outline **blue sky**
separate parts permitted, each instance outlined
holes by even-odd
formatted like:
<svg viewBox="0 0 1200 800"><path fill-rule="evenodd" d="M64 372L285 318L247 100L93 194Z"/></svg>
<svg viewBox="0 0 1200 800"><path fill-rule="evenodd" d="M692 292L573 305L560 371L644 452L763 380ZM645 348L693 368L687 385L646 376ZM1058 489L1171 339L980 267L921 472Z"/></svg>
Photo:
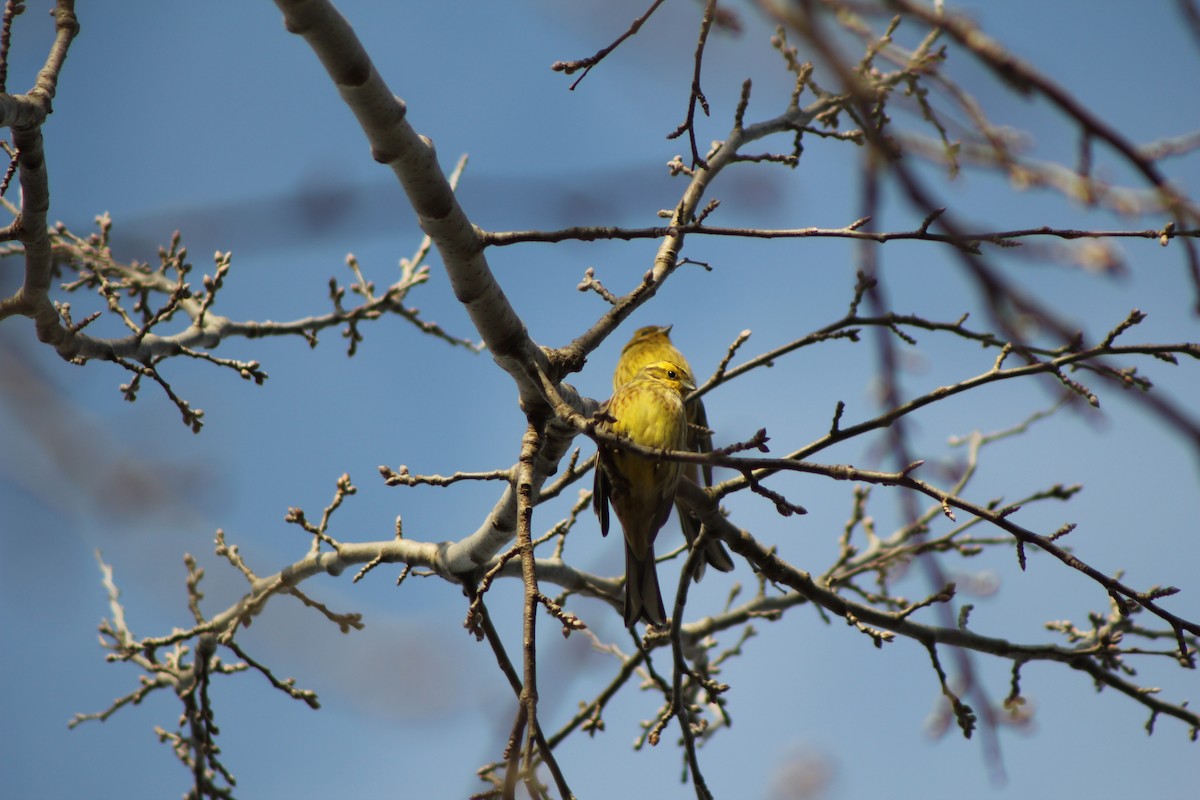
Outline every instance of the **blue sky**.
<svg viewBox="0 0 1200 800"><path fill-rule="evenodd" d="M207 413L198 437L152 385L129 405L116 389L128 376L110 364L68 365L37 344L30 324L14 319L0 327L5 380L0 386L0 595L9 641L0 664L0 783L12 797L159 797L183 794L188 777L152 729L174 727L179 705L165 695L68 732L73 714L99 710L137 685L133 668L105 663L95 626L109 612L93 550L113 566L133 632L156 636L188 623L182 554L191 552L207 571L205 610L225 609L244 589L242 577L211 553L219 527L261 573L301 558L309 540L282 518L292 505L316 518L346 471L360 490L337 514L334 535L347 540L387 539L399 513L411 538L449 541L474 530L495 501L494 486L384 488L375 470L382 463L432 474L512 465L524 427L511 382L490 360L424 337L398 318L371 323L354 359L334 330L313 351L302 340L229 340L216 354L260 361L271 378L259 388L205 364L172 363L163 370L178 392ZM83 31L72 48L45 138L54 218L83 234L101 211L114 215L117 256L149 261L178 227L198 272L211 272L211 252L233 250L234 268L218 303L228 317L284 320L325 311L329 276L349 284L348 251L379 286L391 282L420 235L390 172L372 161L364 138L305 43L285 32L273 3L201 3L129 2L79 8ZM664 139L684 115L697 4L671 3L574 91L549 65L605 46L642 7L627 3L342 4L383 76L408 105L410 123L434 140L445 168L469 153L461 200L475 222L488 229L653 224L679 191L662 166L685 145ZM1008 783L992 783L979 741L925 733L939 691L924 648L903 639L879 651L864 637L803 607L760 630L725 670L734 725L705 744L701 759L716 796L771 799L795 764L819 764L828 800L871 797L1195 796L1196 744L1169 718L1148 738L1143 708L1060 666L1029 665L1022 686L1037 710L1033 730L999 734ZM498 756L512 719L513 697L489 654L461 629L466 604L453 586L381 569L360 583L325 577L304 588L334 610L363 612L367 628L347 637L292 600L277 597L238 641L259 659L322 697L317 713L244 673L214 687L221 748L244 797L463 797L482 788L473 771ZM1186 590L1163 604L1192 621L1200 617L1196 580L1197 461L1183 440L1110 388L1098 413L1062 416L988 450L969 497L1014 499L1056 482L1085 484L1074 502L1026 508L1021 523L1044 532L1077 521L1071 543L1086 561L1137 586L1178 585ZM1168 4L1140 8L1079 2L970 4L983 26L1141 143L1197 129L1187 87L1200 53ZM854 280L855 248L831 239L757 243L692 238L683 254L715 268L684 268L629 325L675 322L675 338L703 378L742 329L753 329L746 356L777 346L842 315ZM836 344L802 351L707 398L719 444L744 438L765 425L779 454L822 436L839 399L852 420L873 415L872 362L863 345ZM1007 263L1008 273L1095 337L1138 307L1150 315L1130 341L1200 340L1180 248L1131 239L1118 245L1132 269L1123 280L1102 280L1039 259ZM537 342L562 346L605 311L597 297L574 290L587 266L616 291L628 291L651 263L654 242L519 246L488 252L493 269ZM724 176L720 225L842 226L858 216L852 148L812 139L796 172L750 167ZM632 752L629 745L659 705L649 694L627 691L607 710L603 734L569 739L559 758L579 796L689 797L673 732L656 748ZM1054 641L1043 623L1107 608L1103 591L1043 556L1019 573L1009 552L946 566L1001 585L998 594L973 598L975 630L1029 642ZM850 510L849 486L793 475L773 485L811 513L785 520L755 497L730 498L735 520L803 569L824 569ZM741 6L745 32L713 37L703 84L713 109L700 141L724 136L744 78L755 80L750 120L779 113L790 85L756 10ZM1122 220L985 176L966 176L943 190L957 212L985 227L1158 227L1163 219ZM1046 384L990 387L914 416L915 447L932 463L959 457L948 437L1010 427L1053 402ZM977 308L953 261L926 246L896 241L879 249L895 308L949 320ZM542 626L542 723L553 731L606 683L614 665L580 634L566 640ZM1008 97L964 59L962 75L997 121L1028 131L1036 155L1072 161L1076 139L1038 103ZM905 356L909 396L987 369L995 354L926 334ZM29 87L53 31L39 2L17 21L9 87ZM474 334L435 259L433 277L409 302L455 335ZM571 540L580 564L606 576L621 571L620 549L585 517ZM1141 361L1138 368L1186 406L1200 391L1195 366ZM603 398L625 330L601 347L572 383L589 396ZM1137 676L1173 702L1196 696L1196 675L1144 661ZM513 651L519 641L519 587L512 581L494 589L492 611ZM734 581L754 582L745 566L731 577L710 574L692 593L698 614L719 609ZM616 615L587 600L577 610L602 638L630 647ZM1009 664L974 659L995 702L1007 693ZM882 533L899 524L897 497L876 488L871 510ZM852 442L820 458L872 466L869 446ZM1197 158L1165 162L1184 190L1197 192ZM914 219L889 195L881 227L913 227ZM540 513L542 530L567 514L573 491ZM12 291L18 263L4 263L0 287ZM1114 181L1129 177L1099 154Z"/></svg>

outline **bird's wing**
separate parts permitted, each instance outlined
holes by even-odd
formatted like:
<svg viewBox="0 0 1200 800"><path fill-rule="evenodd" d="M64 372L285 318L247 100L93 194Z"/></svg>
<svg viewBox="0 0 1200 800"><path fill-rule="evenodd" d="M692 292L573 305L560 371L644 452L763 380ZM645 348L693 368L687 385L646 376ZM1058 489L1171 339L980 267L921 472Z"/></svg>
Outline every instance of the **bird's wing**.
<svg viewBox="0 0 1200 800"><path fill-rule="evenodd" d="M689 414L690 421L705 430L689 429L689 448L696 452L703 453L711 452L713 448L713 442L712 435L709 429L706 411L702 399L697 399L690 404L693 413ZM709 465L703 465L702 470L705 487L711 487L713 483L713 468Z"/></svg>
<svg viewBox="0 0 1200 800"><path fill-rule="evenodd" d="M596 463L594 467L593 508L598 518L602 536L607 536L610 523L609 499L611 492L611 483L603 465L605 453L603 447L598 447Z"/></svg>

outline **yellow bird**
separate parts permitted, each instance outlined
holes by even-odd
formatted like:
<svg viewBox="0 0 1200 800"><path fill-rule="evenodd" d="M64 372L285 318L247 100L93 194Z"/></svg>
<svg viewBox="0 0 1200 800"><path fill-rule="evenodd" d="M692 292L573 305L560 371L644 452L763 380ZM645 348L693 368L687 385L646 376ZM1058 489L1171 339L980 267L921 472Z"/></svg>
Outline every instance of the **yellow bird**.
<svg viewBox="0 0 1200 800"><path fill-rule="evenodd" d="M682 367L691 383L696 383L690 365L680 351L674 346L669 337L672 326L646 326L637 330L623 349L613 376L614 392L631 380L644 366L657 361L667 361ZM697 399L685 405L689 428L686 449L698 452L712 451L712 438L707 426L707 416L702 400ZM700 562L694 576L697 581L702 577L706 562L721 572L733 571L734 565L728 552L719 540L713 539L707 543L704 554L706 559ZM680 501L676 505L681 528L690 548L699 537L700 523ZM683 465L685 476L699 485L700 471L695 464ZM705 486L712 486L712 467L704 466L703 473Z"/></svg>
<svg viewBox="0 0 1200 800"><path fill-rule="evenodd" d="M658 532L669 517L682 469L680 462L657 461L601 445L595 476L593 503L603 535L608 533L610 502L623 528L626 546L625 623L630 628L640 619L656 626L666 625L666 614L658 583L653 545ZM652 448L680 450L687 449L688 426L682 397L695 388L686 369L681 365L667 361L657 361L642 368L632 379L621 386L601 409L600 429L626 437L637 444Z"/></svg>

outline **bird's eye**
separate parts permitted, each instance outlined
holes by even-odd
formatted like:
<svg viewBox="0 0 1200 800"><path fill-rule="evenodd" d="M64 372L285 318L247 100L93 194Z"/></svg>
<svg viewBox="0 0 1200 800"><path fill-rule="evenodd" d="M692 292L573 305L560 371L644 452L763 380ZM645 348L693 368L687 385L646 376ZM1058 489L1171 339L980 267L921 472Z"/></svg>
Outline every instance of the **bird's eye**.
<svg viewBox="0 0 1200 800"><path fill-rule="evenodd" d="M668 370L667 373L668 378L673 379L678 379L678 374L673 370Z"/></svg>

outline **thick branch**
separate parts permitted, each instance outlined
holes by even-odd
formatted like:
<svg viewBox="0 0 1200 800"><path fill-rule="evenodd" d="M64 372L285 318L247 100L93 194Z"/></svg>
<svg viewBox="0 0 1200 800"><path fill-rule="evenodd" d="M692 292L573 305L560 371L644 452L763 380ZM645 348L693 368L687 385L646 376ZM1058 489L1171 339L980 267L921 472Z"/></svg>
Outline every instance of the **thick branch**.
<svg viewBox="0 0 1200 800"><path fill-rule="evenodd" d="M438 249L458 300L463 304L497 364L515 379L523 404L537 404L541 399L529 374L529 364L547 364L544 354L530 339L523 324L491 272L478 234L458 202L448 180L438 164L432 141L418 134L408 122L406 104L391 92L348 23L327 0L276 0L290 32L302 36L315 52L368 139L375 160L390 167L398 179L423 228Z"/></svg>

